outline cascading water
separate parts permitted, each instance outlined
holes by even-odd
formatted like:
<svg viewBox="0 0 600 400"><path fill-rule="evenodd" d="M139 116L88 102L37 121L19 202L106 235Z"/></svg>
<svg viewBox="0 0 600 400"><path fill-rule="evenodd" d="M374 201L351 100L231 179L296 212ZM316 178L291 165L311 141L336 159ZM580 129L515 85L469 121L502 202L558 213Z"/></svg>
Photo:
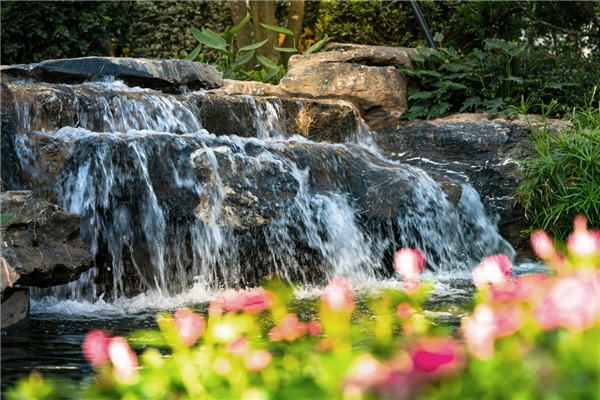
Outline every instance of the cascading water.
<svg viewBox="0 0 600 400"><path fill-rule="evenodd" d="M388 160L375 147L364 129L347 136L353 139L345 144L314 143L300 137L287 137L282 108L248 96L243 98L253 112L253 127L258 137L216 136L203 129L198 100L205 94L168 95L148 90L131 89L116 80L97 83L18 88L15 100L21 132L15 143L21 165L36 183L51 186L61 206L82 216L81 236L96 256L97 267L82 276L77 282L36 293L78 300L94 300L104 294L114 299L149 289L167 297L189 289L198 279L209 287L254 285L271 273L288 280L313 283L341 274L358 283L390 276L392 253L400 247L420 248L426 253L430 270L437 272L469 269L487 255L502 252L512 255L513 251L487 217L477 194L470 185L463 185L455 202L427 172ZM54 172L45 159L50 143L56 147L64 166ZM62 104L58 113L54 104ZM60 101L47 101L58 96Z"/></svg>

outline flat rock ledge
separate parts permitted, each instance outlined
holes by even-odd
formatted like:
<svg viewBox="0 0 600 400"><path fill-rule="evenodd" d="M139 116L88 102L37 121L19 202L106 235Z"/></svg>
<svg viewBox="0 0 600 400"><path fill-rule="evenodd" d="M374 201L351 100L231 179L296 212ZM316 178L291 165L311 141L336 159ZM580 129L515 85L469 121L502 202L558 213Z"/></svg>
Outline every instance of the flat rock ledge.
<svg viewBox="0 0 600 400"><path fill-rule="evenodd" d="M192 90L205 89L214 89L223 86L222 74L210 65L186 60L173 60L130 58L100 57L85 57L69 59L44 61L37 64L6 66L0 68L3 81L8 82L16 80L30 79L35 82L74 84L90 81L103 76L113 76L123 80L128 86L137 86L159 90L170 93L178 93L183 85Z"/></svg>

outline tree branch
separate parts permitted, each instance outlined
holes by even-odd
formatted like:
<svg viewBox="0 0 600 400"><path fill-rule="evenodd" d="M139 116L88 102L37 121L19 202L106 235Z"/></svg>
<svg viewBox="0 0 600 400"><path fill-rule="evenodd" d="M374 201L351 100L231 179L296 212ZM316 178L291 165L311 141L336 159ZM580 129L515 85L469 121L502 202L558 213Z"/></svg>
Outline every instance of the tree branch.
<svg viewBox="0 0 600 400"><path fill-rule="evenodd" d="M597 16L593 2L583 0L579 2L582 8L593 23L595 25L600 29L600 21Z"/></svg>
<svg viewBox="0 0 600 400"><path fill-rule="evenodd" d="M596 37L600 38L600 33L588 32L582 32L572 31L562 28L556 26L546 22L536 17L528 10L519 4L518 8L526 15L531 19L538 23L551 29L565 33L571 35L577 36L592 37Z"/></svg>

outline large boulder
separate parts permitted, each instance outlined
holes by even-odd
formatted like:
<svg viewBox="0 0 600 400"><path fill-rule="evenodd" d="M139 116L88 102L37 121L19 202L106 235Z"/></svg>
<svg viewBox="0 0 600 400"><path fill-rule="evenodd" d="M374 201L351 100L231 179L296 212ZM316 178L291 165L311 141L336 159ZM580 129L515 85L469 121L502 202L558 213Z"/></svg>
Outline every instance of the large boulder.
<svg viewBox="0 0 600 400"><path fill-rule="evenodd" d="M407 82L405 76L393 65L400 64L411 67L410 54L414 49L355 45L329 44L323 52L307 55L295 55L290 58L287 73L277 86L255 82L246 82L226 81L223 87L214 91L214 93L231 94L245 94L257 96L271 96L293 98L305 98L323 100L344 100L353 104L371 129L379 129L396 122L398 117L408 108L405 95Z"/></svg>
<svg viewBox="0 0 600 400"><path fill-rule="evenodd" d="M10 269L2 268L2 290L17 285L48 287L64 284L75 280L94 265L93 259L86 246L79 237L80 217L76 214L61 209L57 206L34 197L30 191L14 191L0 193L2 214L14 214L2 227L3 249L2 262L3 266L10 266Z"/></svg>
<svg viewBox="0 0 600 400"><path fill-rule="evenodd" d="M394 125L378 131L377 142L387 157L430 171L434 171L458 182L467 182L474 186L479 194L488 214L496 218L501 234L516 248L527 246L527 238L520 233L531 226L526 218L522 207L515 195L516 188L523 182L523 168L518 161L523 160L531 154L532 148L528 139L529 127L524 119L508 120L503 119L489 120L482 114L461 114L435 120L426 121L418 120ZM560 129L560 125L555 121L551 121L551 129Z"/></svg>
<svg viewBox="0 0 600 400"><path fill-rule="evenodd" d="M222 74L210 65L183 60L165 60L159 59L155 60L136 58L94 57L84 57L69 59L44 61L40 63L7 68L2 70L2 74L9 81L16 79L29 78L50 83L80 83L104 76L114 76L123 80L129 85L156 89L171 92L176 92L184 85L193 90L202 89L214 89L223 85Z"/></svg>

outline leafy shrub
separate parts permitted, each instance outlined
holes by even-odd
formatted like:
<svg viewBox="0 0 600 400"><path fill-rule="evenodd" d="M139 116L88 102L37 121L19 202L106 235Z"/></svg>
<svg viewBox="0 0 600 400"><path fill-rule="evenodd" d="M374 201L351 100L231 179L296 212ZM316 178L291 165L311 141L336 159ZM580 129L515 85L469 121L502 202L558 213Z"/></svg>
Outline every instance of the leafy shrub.
<svg viewBox="0 0 600 400"><path fill-rule="evenodd" d="M572 127L556 133L549 129L546 122L542 124L530 124L530 141L536 154L523 161L525 182L518 188L517 192L532 223L532 229L545 229L560 238L566 237L571 220L578 214L585 214L593 227L600 227L600 105L593 107L593 98L585 109L575 110L575 117L572 122ZM555 107L557 103L553 101L549 107ZM552 113L546 108L545 116Z"/></svg>
<svg viewBox="0 0 600 400"><path fill-rule="evenodd" d="M192 28L204 27L216 32L224 32L225 28L232 25L230 6L228 2L220 1L148 1L144 0L134 2L131 14L132 25L131 42L131 49L135 57L156 58L183 58L190 54L197 46L197 41L189 34ZM204 55L207 60L215 60L219 58L219 53L212 49L206 49Z"/></svg>
<svg viewBox="0 0 600 400"><path fill-rule="evenodd" d="M414 69L399 65L398 68L411 79L407 92L409 107L402 117L410 120L421 117L429 119L445 116L448 112L469 111L479 112L486 111L489 117L496 113L505 109L520 96L530 83L528 76L529 60L525 51L526 46L495 39L486 39L484 50L474 49L472 55L463 55L453 48L440 48L436 50L418 46L416 54L412 54ZM441 43L443 37L437 33L434 38Z"/></svg>
<svg viewBox="0 0 600 400"><path fill-rule="evenodd" d="M377 296L360 301L354 298L352 286L345 278L333 278L318 299L319 321L309 315L297 316L290 307L290 287L273 281L265 289L228 290L210 303L207 319L187 308L180 308L173 315L165 312L157 316L160 331L144 331L131 334L127 340L102 331L89 332L83 343L84 354L95 369L96 378L91 387L75 389L77 398L169 399L232 398L291 399L325 398L330 399L463 399L500 398L555 399L593 398L598 394L599 372L598 356L599 348L600 232L587 230L585 217L578 217L564 253L554 245L547 234L538 231L532 238L533 248L556 276L536 274L511 278L512 264L504 254L487 257L473 271L473 280L478 289L473 315L463 319L461 329L466 345L449 336L446 329L428 322L420 308L431 288L430 284L421 285L418 277L424 262L422 252L404 248L395 255L395 269L404 277L404 291L385 289ZM57 385L35 372L5 394L11 400L27 398L32 393L39 399L58 397ZM369 315L354 313L358 307L370 310ZM130 345L142 352L140 359Z"/></svg>
<svg viewBox="0 0 600 400"><path fill-rule="evenodd" d="M80 1L3 1L1 7L2 64L28 63L51 59L90 56L108 56L111 51L110 42L122 49L127 41L128 27L127 15L130 2L114 2L104 1L100 2Z"/></svg>
<svg viewBox="0 0 600 400"><path fill-rule="evenodd" d="M525 92L526 97L531 95L536 103L543 103L548 104L554 99L557 103L555 115L568 118L573 117L573 108L585 108L589 105L594 89L594 84L600 82L600 61L589 57L582 57L576 54L564 53L559 56L546 52L539 51L533 53L531 57L537 60L536 68L531 72L530 77L531 84Z"/></svg>

